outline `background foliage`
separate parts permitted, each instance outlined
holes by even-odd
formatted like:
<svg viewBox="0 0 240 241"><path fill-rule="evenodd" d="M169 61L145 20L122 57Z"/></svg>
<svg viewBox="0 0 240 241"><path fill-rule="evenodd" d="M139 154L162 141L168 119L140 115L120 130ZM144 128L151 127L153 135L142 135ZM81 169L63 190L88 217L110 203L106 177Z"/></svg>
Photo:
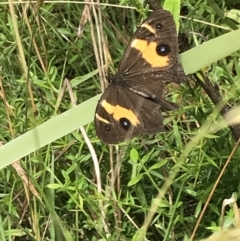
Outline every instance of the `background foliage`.
<svg viewBox="0 0 240 241"><path fill-rule="evenodd" d="M223 200L231 197L233 192L240 193L239 167L239 149L233 150L239 135L238 128L221 128L216 133L209 132L209 124L221 122L222 116L216 107L222 98L226 111L231 106L237 106L239 99L239 51L232 53L224 44L212 45L216 55L224 51L225 58L210 64L211 57L206 50L183 61L185 70L191 69L196 62L205 61L205 66L199 72L189 76L189 82L179 86L169 86L167 97L180 104L179 110L166 116L166 125L170 131L152 136L142 136L118 147L108 147L97 139L92 121L98 96L92 102L88 100L100 93L105 83L102 77L108 75L108 70L114 73L123 54L126 45L141 21L148 16L148 12L141 1L115 1L101 2L100 7L92 6L88 16L82 2L27 2L15 5L11 2L0 2L0 66L1 70L0 87L1 98L0 107L0 138L2 145L0 152L1 167L6 167L0 171L0 191L1 195L0 216L0 240L139 240L150 211L154 211L153 203L157 203L157 208L149 222L145 240L183 240L191 237L197 221L201 221L195 235L196 239L203 238L218 230ZM186 0L179 3L175 1L165 1L164 6L174 12L174 17L178 20L178 9L182 16L179 26L179 36L180 50L184 52L232 31L239 27L234 9L239 9L239 5L234 1ZM225 226L234 225L234 212L231 208L225 214ZM84 138L84 130L74 130L86 122L85 130L93 149ZM212 197L201 220L199 216L208 197ZM238 46L238 39L226 39L229 46ZM217 181L218 177L227 160L230 161L221 179ZM73 108L71 112L65 112L74 106L74 98L83 105ZM33 129L38 125L51 123L53 125L40 129ZM176 174L169 189L165 181L171 181L171 174ZM210 194L216 181L219 185L211 196ZM165 192L165 196L159 200L160 192ZM222 97L214 101L213 94ZM83 31L80 37L77 33L79 28Z"/></svg>

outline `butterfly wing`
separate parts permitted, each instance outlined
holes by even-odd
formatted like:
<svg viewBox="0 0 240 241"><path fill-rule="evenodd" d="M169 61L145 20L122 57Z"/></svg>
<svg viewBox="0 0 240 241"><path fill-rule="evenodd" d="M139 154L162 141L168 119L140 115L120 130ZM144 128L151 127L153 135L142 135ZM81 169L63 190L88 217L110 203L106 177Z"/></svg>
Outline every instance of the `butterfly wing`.
<svg viewBox="0 0 240 241"><path fill-rule="evenodd" d="M97 134L101 140L107 144L116 144L132 138L138 136L143 133L150 134L154 134L165 130L163 124L163 118L160 112L160 106L154 102L151 101L141 96L135 94L129 90L118 85L112 84L106 90L102 96L97 106L95 117L95 125Z"/></svg>
<svg viewBox="0 0 240 241"><path fill-rule="evenodd" d="M132 40L127 47L118 69L118 75L126 79L138 78L138 82L146 82L141 76L145 75L149 76L147 80L153 79L167 83L171 82L180 83L186 79L182 66L178 61L178 40L175 23L172 14L168 11L161 9L160 10L154 11L139 27L133 36Z"/></svg>
<svg viewBox="0 0 240 241"><path fill-rule="evenodd" d="M97 134L102 141L108 144L116 144L140 135L141 133L154 134L165 130L163 123L163 117L160 112L162 109L167 110L171 110L176 108L176 104L166 101L164 97L165 86L170 82L181 83L186 78L181 65L178 61L178 42L175 24L172 16L170 12L161 9L154 12L143 22L134 35L124 54L118 69L118 74L113 82L104 92L97 106L95 117L95 125Z"/></svg>

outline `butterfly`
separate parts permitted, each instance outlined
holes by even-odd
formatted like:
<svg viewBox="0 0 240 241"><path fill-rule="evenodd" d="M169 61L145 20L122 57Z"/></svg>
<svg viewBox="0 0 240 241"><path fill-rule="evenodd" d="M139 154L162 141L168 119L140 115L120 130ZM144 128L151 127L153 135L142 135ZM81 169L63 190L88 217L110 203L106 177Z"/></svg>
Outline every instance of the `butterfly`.
<svg viewBox="0 0 240 241"><path fill-rule="evenodd" d="M97 135L105 144L117 144L138 136L142 134L154 134L164 131L163 119L162 111L169 111L177 108L177 104L167 101L164 97L165 88L167 84L171 82L179 84L186 80L186 76L181 65L178 61L178 38L175 23L172 15L168 10L158 9L150 14L150 16L138 27L126 49L118 68L118 73L112 79L111 83L102 95L98 103L96 108L94 121Z"/></svg>

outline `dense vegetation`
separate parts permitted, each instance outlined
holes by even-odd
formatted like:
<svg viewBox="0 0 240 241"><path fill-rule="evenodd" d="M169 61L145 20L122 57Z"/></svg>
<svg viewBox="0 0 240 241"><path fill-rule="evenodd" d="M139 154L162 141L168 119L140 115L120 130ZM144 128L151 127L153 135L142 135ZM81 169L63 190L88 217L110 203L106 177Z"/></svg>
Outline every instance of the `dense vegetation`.
<svg viewBox="0 0 240 241"><path fill-rule="evenodd" d="M239 109L233 109L225 118L228 124L233 122L231 116L235 116L234 126L227 127L223 117L229 109L239 104L240 56L240 33L232 31L239 27L237 16L240 12L229 11L240 7L234 0L183 0L180 6L177 0L166 0L164 6L172 10L176 20L181 13L179 28L179 40L181 53L192 48L180 57L189 81L179 86L169 85L166 97L179 104L180 108L172 113L166 113L165 123L169 131L152 136L143 136L114 148L105 145L97 138L93 122L93 113L104 82L104 77L115 72L127 44L141 21L148 16L148 8L140 1L106 1L98 6L93 4L88 12L81 1L44 2L40 1L36 3L28 2L16 4L10 1L0 3L0 71L0 139L2 147L0 149L0 201L0 240L115 240L182 240L191 238L196 225L195 239L205 238L220 228L220 224L223 200L240 193L240 153L238 140L240 136L239 125ZM223 212L225 228L234 225L234 210L227 208L227 212ZM146 232L145 239L139 238ZM205 204L207 209L201 213ZM81 130L75 130L84 124ZM80 105L74 108L75 102ZM221 171L223 175L218 179Z"/></svg>

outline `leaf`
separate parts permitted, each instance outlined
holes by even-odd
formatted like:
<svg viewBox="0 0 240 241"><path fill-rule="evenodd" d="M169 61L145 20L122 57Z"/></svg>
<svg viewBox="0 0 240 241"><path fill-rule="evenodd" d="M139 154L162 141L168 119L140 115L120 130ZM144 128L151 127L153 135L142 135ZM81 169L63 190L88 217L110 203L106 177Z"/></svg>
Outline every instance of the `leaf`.
<svg viewBox="0 0 240 241"><path fill-rule="evenodd" d="M137 163L137 162L139 159L139 155L138 151L134 148L132 148L130 152L130 158L132 162Z"/></svg>
<svg viewBox="0 0 240 241"><path fill-rule="evenodd" d="M234 9L231 10L225 13L225 17L227 17L239 23L240 23L240 10Z"/></svg>
<svg viewBox="0 0 240 241"><path fill-rule="evenodd" d="M144 174L140 174L134 177L128 182L128 186L130 186L134 185L140 181L142 179L143 175Z"/></svg>
<svg viewBox="0 0 240 241"><path fill-rule="evenodd" d="M166 164L168 161L167 159L162 159L164 160L161 160L157 163L152 166L151 166L150 170L157 169L158 169Z"/></svg>
<svg viewBox="0 0 240 241"><path fill-rule="evenodd" d="M50 189L57 189L62 188L62 185L55 183L51 184L49 184L46 186Z"/></svg>

